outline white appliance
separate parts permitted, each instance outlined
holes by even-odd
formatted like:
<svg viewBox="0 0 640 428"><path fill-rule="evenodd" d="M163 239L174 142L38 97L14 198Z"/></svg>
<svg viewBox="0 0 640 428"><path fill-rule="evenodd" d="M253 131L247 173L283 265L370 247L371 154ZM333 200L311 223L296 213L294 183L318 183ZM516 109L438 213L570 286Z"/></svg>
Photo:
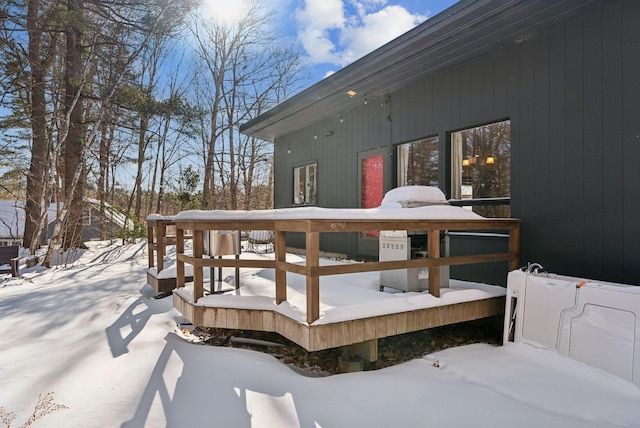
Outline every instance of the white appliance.
<svg viewBox="0 0 640 428"><path fill-rule="evenodd" d="M204 245L203 246L203 251L204 255L212 256L235 255L239 255L241 251L240 240L240 235L239 231L221 230L215 230L209 231L205 230L203 234Z"/></svg>
<svg viewBox="0 0 640 428"><path fill-rule="evenodd" d="M526 340L536 342L574 359L596 367L632 382L640 387L640 287L551 274L531 270L529 271L516 270L508 274L503 343Z"/></svg>
<svg viewBox="0 0 640 428"><path fill-rule="evenodd" d="M427 257L426 244L426 232L396 231L381 231L379 239L379 261L393 261L414 259ZM384 291L384 286L408 292L428 290L428 268L410 268L406 269L380 271L380 291ZM440 288L449 288L449 266L441 266L440 271ZM441 250L442 254L448 254L448 250L445 237L445 243Z"/></svg>
<svg viewBox="0 0 640 428"><path fill-rule="evenodd" d="M214 258L221 258L226 255L234 255L238 260L241 252L241 236L240 231L234 230L213 230L209 231L205 230L203 234L203 251L204 255ZM210 280L211 284L209 292L214 294L215 271L212 266L210 269ZM240 285L240 279L239 268L235 268L235 280L236 290ZM223 282L222 271L222 267L218 267L218 282Z"/></svg>

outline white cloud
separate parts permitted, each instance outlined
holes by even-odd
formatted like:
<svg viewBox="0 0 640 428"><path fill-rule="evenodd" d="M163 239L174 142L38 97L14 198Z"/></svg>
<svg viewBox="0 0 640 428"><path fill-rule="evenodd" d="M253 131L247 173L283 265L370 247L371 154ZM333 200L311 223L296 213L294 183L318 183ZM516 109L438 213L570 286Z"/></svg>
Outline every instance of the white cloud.
<svg viewBox="0 0 640 428"><path fill-rule="evenodd" d="M355 26L350 26L343 29L341 36L341 45L345 47L342 56L343 65L350 63L403 34L417 25L425 19L424 17L410 14L407 10L400 6L392 5L385 8L374 13L363 15L361 25Z"/></svg>
<svg viewBox="0 0 640 428"><path fill-rule="evenodd" d="M342 0L305 0L305 8L296 10L296 20L299 28L298 33L298 37L313 63L333 63L338 59L335 52L336 48L329 33L333 30L338 30L344 28L344 5Z"/></svg>
<svg viewBox="0 0 640 428"><path fill-rule="evenodd" d="M377 10L387 4L387 0L347 0L349 4L357 10L359 16L363 16L368 12Z"/></svg>
<svg viewBox="0 0 640 428"><path fill-rule="evenodd" d="M305 0L305 6L296 11L296 18L298 26L298 36L309 57L309 62L313 64L328 64L344 66L372 51L411 29L427 18L418 14L412 14L400 5L386 5L388 0L345 0L323 0Z"/></svg>

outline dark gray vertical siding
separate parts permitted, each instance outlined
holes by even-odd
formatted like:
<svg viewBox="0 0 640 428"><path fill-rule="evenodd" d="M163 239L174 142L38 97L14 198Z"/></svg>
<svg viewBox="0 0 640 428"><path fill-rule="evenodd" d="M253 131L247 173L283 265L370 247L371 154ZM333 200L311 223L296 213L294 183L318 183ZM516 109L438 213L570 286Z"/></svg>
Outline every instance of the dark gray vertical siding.
<svg viewBox="0 0 640 428"><path fill-rule="evenodd" d="M506 118L511 118L512 134L511 210L513 216L523 219L521 242L522 263L539 261L549 270L567 274L640 284L640 169L637 165L640 153L640 2L632 0L613 1L580 17L558 25L395 92L390 97L391 129L381 106L360 106L344 114L344 130L336 134L334 145L338 157L330 149L313 154L319 161L320 201L321 206L357 206L357 152L434 135L440 135L441 158L440 171L441 188L450 190L449 135L451 131ZM289 206L292 160L281 154L276 156L278 188L276 192L276 206ZM286 152L288 144L309 144L309 130L282 137L277 149ZM324 164L330 161L335 164L333 170Z"/></svg>
<svg viewBox="0 0 640 428"><path fill-rule="evenodd" d="M504 83L496 82L495 69L495 65L496 59L495 55L490 55L483 57L481 67L482 67L481 74L481 84L482 86L480 107L482 107L481 115L484 117L492 117L496 118L496 114L494 108L494 95L495 97L494 88L497 85L504 85Z"/></svg>
<svg viewBox="0 0 640 428"><path fill-rule="evenodd" d="M276 208L292 207L293 177L293 167L317 160L318 207L349 208L359 207L359 197L357 185L359 170L357 155L361 151L390 145L387 99L370 97L367 104L342 113L343 122L336 116L320 122L314 126L297 131L279 138L276 145L275 179L277 184L274 201ZM356 238L347 234L323 234L320 239L323 250L356 256ZM304 238L298 234L290 234L286 240L289 246L304 248ZM291 154L287 153L290 146ZM326 136L329 132L334 135Z"/></svg>
<svg viewBox="0 0 640 428"><path fill-rule="evenodd" d="M519 205L512 206L512 215L519 215L526 212L529 219L540 220L533 196L535 181L534 166L536 151L534 142L535 124L533 119L534 77L534 45L532 41L525 41L520 44L519 81L519 97L518 114L521 120L515 124L512 120L512 145L517 145L519 149L518 157L512 157L512 174L517 176L519 187L510 189L512 194L519 193ZM530 248L537 249L538 223L533 221L523 222L521 227L522 239L526 239ZM523 253L523 262L529 261L524 251Z"/></svg>
<svg viewBox="0 0 640 428"><path fill-rule="evenodd" d="M453 76L455 85L457 89L454 93L456 100L456 115L455 119L457 123L469 123L471 116L472 103L470 102L471 96L471 78L472 74L471 67L461 67L458 73ZM448 141L444 143L448 145Z"/></svg>
<svg viewBox="0 0 640 428"><path fill-rule="evenodd" d="M533 115L523 109L510 114L521 119L511 121L517 133L512 142L522 148L533 147L534 162L526 161L533 152L514 154L514 160L524 172L520 173L512 190L512 214L523 219L522 253L524 261L539 261L549 270L567 274L639 284L640 230L636 219L640 217L640 205L634 194L640 185L638 169L633 169L631 159L639 157L638 132L640 88L636 74L640 64L638 20L640 13L637 1L613 2L535 37L535 68L533 102ZM530 184L536 189L535 205L531 205L526 196ZM543 44L548 36L549 62L545 65ZM520 91L528 90L527 79L521 75ZM531 128L536 132L533 141L524 140ZM526 104L527 96L520 92L521 106ZM545 138L546 118L548 114L548 138ZM548 197L542 191L546 181L548 188ZM548 159L541 158L542 153L548 153ZM548 95L541 89L547 85Z"/></svg>
<svg viewBox="0 0 640 428"><path fill-rule="evenodd" d="M567 237L566 224L569 216L567 208L567 200L565 192L567 181L567 164L573 157L568 153L564 142L566 138L566 97L565 88L568 81L566 67L566 34L565 27L563 26L552 30L550 35L549 76L549 180L551 184L549 198L548 217L553 220L549 222L549 233L552 245L548 248L548 260L552 260L559 266L565 266L567 262ZM556 269L553 265L547 269Z"/></svg>
<svg viewBox="0 0 640 428"><path fill-rule="evenodd" d="M603 96L602 87L602 71L604 66L602 58L602 10L586 14L584 21L584 42L586 49L584 49L584 86L585 90L584 107L584 188L585 192L584 201L584 257L587 262L584 267L585 276L589 278L601 278L603 274L603 226L606 219L604 214L603 196L604 192L603 183L604 166L603 161L604 142L602 115Z"/></svg>
<svg viewBox="0 0 640 428"><path fill-rule="evenodd" d="M450 277L457 279L499 285L505 285L506 281L505 272L508 271L508 262L492 262L472 265L450 266ZM507 251L506 239L501 237L489 236L479 237L449 236L451 255L461 255L478 254L480 251L488 253L499 253Z"/></svg>
<svg viewBox="0 0 640 428"><path fill-rule="evenodd" d="M624 281L640 284L640 197L638 197L640 190L640 169L637 164L640 157L640 27L640 2L632 0L623 1L624 8L622 26L624 37L622 47L623 114L623 133L622 137L623 151L622 167L623 171L623 185L621 190L624 196L623 211L624 244L623 253Z"/></svg>
<svg viewBox="0 0 640 428"><path fill-rule="evenodd" d="M550 124L549 112L550 102L549 79L550 69L549 52L550 38L547 32L534 39L533 50L533 92L532 103L533 119L532 134L534 143L530 153L532 157L530 163L533 168L533 182L526 198L530 198L536 219L535 223L536 227L534 233L537 252L543 258L548 259L550 239L549 230L550 225L549 210L549 201L551 189L550 184L550 144L549 140Z"/></svg>
<svg viewBox="0 0 640 428"><path fill-rule="evenodd" d="M519 169L518 159L522 157L521 145L518 138L518 132L519 124L522 120L519 113L520 97L520 69L519 64L520 52L519 45L515 45L506 50L507 73L506 84L506 115L510 118L511 126L511 215L515 217L514 210L514 206L521 204L525 196L514 189L521 189L521 184L520 177L518 173ZM523 257L522 261L527 261ZM523 224L520 228L524 228Z"/></svg>
<svg viewBox="0 0 640 428"><path fill-rule="evenodd" d="M454 118L456 115L452 107L453 97L454 97L453 82L453 75L444 75L440 74L440 82L436 84L441 93L440 94L441 99L440 104L436 106L440 112L440 123L452 123ZM437 122L431 126L438 126L438 122Z"/></svg>
<svg viewBox="0 0 640 428"><path fill-rule="evenodd" d="M567 66L566 99L566 136L567 158L568 162L566 166L567 174L567 186L564 191L567 199L568 218L566 223L567 237L567 251L569 255L567 259L566 272L584 272L585 263L584 254L584 168L584 102L585 98L584 75L584 28L583 19L575 19L567 24L566 34L567 40L566 60ZM538 254L538 249L534 248L536 258L543 260Z"/></svg>
<svg viewBox="0 0 640 428"><path fill-rule="evenodd" d="M507 49L500 49L494 53L493 72L494 81L492 98L493 104L493 117L500 117L500 115L506 115L508 111L507 104L508 98L507 81L508 83Z"/></svg>
<svg viewBox="0 0 640 428"><path fill-rule="evenodd" d="M623 244L624 240L623 205L624 196L622 191L624 180L623 169L619 166L623 165L622 109L623 91L622 78L622 7L620 3L615 3L603 10L603 27L606 31L606 37L603 37L603 98L602 110L603 118L602 162L604 166L603 184L603 205L605 212L605 218L603 224L603 274L612 281L625 282L623 266L624 254Z"/></svg>

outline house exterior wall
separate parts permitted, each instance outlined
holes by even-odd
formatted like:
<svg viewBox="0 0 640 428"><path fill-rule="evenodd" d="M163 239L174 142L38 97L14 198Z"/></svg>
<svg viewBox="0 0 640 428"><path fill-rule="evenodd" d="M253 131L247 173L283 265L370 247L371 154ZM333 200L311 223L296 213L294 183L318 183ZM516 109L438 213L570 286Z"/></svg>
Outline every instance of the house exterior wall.
<svg viewBox="0 0 640 428"><path fill-rule="evenodd" d="M91 221L90 219L90 224L83 225L83 236L82 238L84 242L98 240L102 239L101 234L102 222L105 221L105 228L106 238L109 239L114 238L116 235L122 228L109 219L109 211L106 211L104 219L100 214L100 210L98 208L91 206L87 206L84 210L89 210Z"/></svg>
<svg viewBox="0 0 640 428"><path fill-rule="evenodd" d="M391 147L389 113L389 103L371 101L357 109L350 110L342 114L342 120L337 116L321 122L314 126L283 136L276 141L274 153L275 176L274 203L276 208L289 207L293 206L293 168L309 162L317 162L317 206L331 208L359 208L358 177L359 173L358 154L379 147ZM359 257L357 253L357 234L338 234L330 236L323 234L321 238L321 248L325 251L346 254L352 257ZM288 245L304 248L304 239L293 234L287 238ZM391 188L390 173L386 173L385 189ZM389 161L385 158L385 168L389 168Z"/></svg>
<svg viewBox="0 0 640 428"><path fill-rule="evenodd" d="M105 221L106 235L106 239L113 239L122 231L122 227L115 221L110 218L110 212L107 208L104 219L100 214L100 210L97 206L87 204L84 211L84 214L90 213L90 221L85 215L83 218L83 223L82 238L83 242L102 240L101 233L102 222ZM53 236L55 225L55 219L50 219L47 229L47 233L42 235L42 243L47 245L49 237Z"/></svg>
<svg viewBox="0 0 640 428"><path fill-rule="evenodd" d="M318 161L318 205L326 207L358 207L358 152L378 147L388 147L385 163L391 168L395 144L438 134L440 143L440 187L450 195L450 132L508 118L511 122L511 214L522 220L521 262L540 262L548 271L640 285L640 197L640 171L635 165L640 156L640 31L640 1L622 0L608 3L581 16L508 45L342 114L343 124L337 117L280 138L275 143L275 207L292 206L292 168L297 164L314 160ZM323 245L327 251L357 254L356 240L327 237ZM391 172L385 184L390 189L396 185ZM323 137L329 131L334 131L333 137Z"/></svg>

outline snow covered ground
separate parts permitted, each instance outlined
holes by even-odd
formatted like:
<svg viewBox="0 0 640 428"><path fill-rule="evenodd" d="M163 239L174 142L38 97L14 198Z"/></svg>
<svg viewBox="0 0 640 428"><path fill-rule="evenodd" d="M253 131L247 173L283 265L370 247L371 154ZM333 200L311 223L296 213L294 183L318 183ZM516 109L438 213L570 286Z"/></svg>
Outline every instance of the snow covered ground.
<svg viewBox="0 0 640 428"><path fill-rule="evenodd" d="M635 385L531 343L521 343L500 347L478 344L443 351L383 370L313 378L298 374L269 355L251 351L204 346L188 342L179 329L182 316L173 309L170 298L152 299L153 291L146 284L146 242L122 246L96 242L74 262L46 271L40 268L24 269L23 280L0 275L0 407L16 416L11 426L19 426L30 416L39 394L54 393L54 401L67 407L36 420L33 427L221 427L640 427L640 390ZM269 277L247 272L253 282Z"/></svg>

